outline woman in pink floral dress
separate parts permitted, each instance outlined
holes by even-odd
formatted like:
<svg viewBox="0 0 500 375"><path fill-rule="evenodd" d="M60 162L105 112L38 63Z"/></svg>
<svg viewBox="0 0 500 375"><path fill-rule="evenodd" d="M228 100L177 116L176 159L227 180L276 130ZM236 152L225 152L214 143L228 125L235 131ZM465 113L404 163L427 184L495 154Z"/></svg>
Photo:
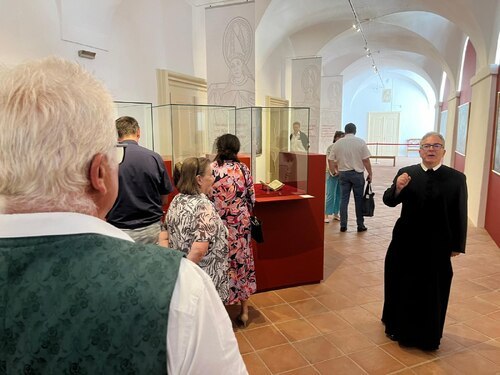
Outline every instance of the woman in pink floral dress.
<svg viewBox="0 0 500 375"><path fill-rule="evenodd" d="M214 202L217 210L228 230L229 258L229 297L228 304L241 303L241 311L237 318L237 324L246 326L248 319L248 299L256 290L256 284L254 260L250 242L251 238L250 216L255 202L255 195L252 178L248 167L236 158L240 148L240 142L236 136L229 134L224 134L217 139L217 156L212 165L215 181L213 185L211 198Z"/></svg>

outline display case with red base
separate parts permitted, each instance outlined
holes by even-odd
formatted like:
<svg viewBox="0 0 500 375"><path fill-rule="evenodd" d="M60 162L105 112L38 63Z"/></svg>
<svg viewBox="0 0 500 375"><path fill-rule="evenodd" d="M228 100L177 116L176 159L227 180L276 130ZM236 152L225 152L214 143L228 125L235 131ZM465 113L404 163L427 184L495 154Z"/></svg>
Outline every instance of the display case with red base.
<svg viewBox="0 0 500 375"><path fill-rule="evenodd" d="M324 208L325 186L325 172L326 160L325 155L315 154L296 154L296 158L307 158L307 193L303 194L293 186L289 188L285 187L277 192L267 192L260 184L256 184L256 204L253 212L262 222L264 237L264 243L252 242L254 253L258 291L262 291L319 282L323 277L324 239ZM283 157L290 157L290 153L284 153Z"/></svg>

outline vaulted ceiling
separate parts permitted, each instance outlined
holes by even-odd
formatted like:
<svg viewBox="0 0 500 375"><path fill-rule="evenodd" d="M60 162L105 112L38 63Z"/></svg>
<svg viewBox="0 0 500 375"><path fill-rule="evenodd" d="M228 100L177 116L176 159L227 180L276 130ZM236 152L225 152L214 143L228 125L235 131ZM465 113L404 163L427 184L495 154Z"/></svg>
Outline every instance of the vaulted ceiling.
<svg viewBox="0 0 500 375"><path fill-rule="evenodd" d="M256 40L257 57L256 71L266 64L276 51L291 51L292 56L286 57L322 56L323 75L344 75L344 82L357 77L373 73L371 59L366 58L365 39L352 27L354 21L353 8L356 13L376 65L380 72L396 72L413 80L420 78L434 91L439 91L443 70L447 73L452 92L457 89L464 44L468 36L475 49L478 68L494 63L495 48L497 39L500 7L498 0L305 0L256 0L257 17ZM194 6L205 6L210 4L235 3L231 1L189 0Z"/></svg>

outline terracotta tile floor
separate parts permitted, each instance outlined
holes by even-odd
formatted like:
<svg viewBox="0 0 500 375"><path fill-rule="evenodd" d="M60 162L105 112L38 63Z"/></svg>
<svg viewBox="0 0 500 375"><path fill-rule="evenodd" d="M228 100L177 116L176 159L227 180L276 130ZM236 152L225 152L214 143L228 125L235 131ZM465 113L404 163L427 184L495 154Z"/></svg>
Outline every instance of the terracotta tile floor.
<svg viewBox="0 0 500 375"><path fill-rule="evenodd" d="M386 338L380 318L383 301L383 263L394 223L399 214L399 208L390 208L383 205L381 198L400 166L418 163L419 159L398 158L398 166L393 168L390 161L381 160L379 164L373 164L376 205L375 217L366 219L367 232L357 234L351 197L348 231L340 234L338 220L325 225L325 247L324 280L317 284L260 293L250 299L250 323L246 329L233 328L250 375L270 374L306 375L313 374L500 374L500 250L484 229L469 227L467 254L453 259L454 276L446 325L440 349L433 353L402 347ZM236 307L227 307L233 321L238 312Z"/></svg>

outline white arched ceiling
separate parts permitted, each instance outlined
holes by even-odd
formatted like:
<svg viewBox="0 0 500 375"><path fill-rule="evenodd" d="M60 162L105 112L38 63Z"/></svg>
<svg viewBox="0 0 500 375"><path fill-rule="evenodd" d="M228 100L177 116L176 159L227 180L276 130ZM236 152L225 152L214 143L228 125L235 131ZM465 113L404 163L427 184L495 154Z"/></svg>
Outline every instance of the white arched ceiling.
<svg viewBox="0 0 500 375"><path fill-rule="evenodd" d="M421 56L404 52L398 52L388 56L384 57L382 62L384 67L379 71L382 81L384 80L384 75L386 72L399 71L406 71L410 79L420 86L424 87L423 81L425 83L425 92L428 93L428 89L435 92L439 90L440 82L439 85L435 85L433 77L430 76L426 70L422 69L418 61ZM361 66L365 64L361 58L352 64L340 73L344 76L345 81L357 80L359 77L363 77L375 75L371 69L362 69ZM435 76L437 72L433 72L433 76Z"/></svg>
<svg viewBox="0 0 500 375"><path fill-rule="evenodd" d="M357 95L361 93L376 79L378 85L382 86L382 84L387 85L388 78L392 79L397 78L411 82L414 86L420 90L429 105L434 106L437 100L437 88L430 83L431 81L425 72L415 65L410 63L400 64L397 59L392 62L388 60L383 62L386 67L380 71L381 83L377 76L371 71L366 70L361 72L357 67L355 63L346 70L343 74L349 85L356 88L353 92L352 97L346 98L351 102L355 101ZM350 103L345 104L349 107Z"/></svg>
<svg viewBox="0 0 500 375"><path fill-rule="evenodd" d="M379 65L378 59L380 54L389 53L393 51L403 51L416 53L426 57L426 60L433 61L444 69L448 75L454 76L440 52L430 41L413 32L397 26L372 22L367 32L367 40L375 61ZM364 43L359 33L356 33L352 28L330 41L318 54L323 56L323 65L329 70L334 69L336 58L346 54L353 54L357 57L361 56L365 56ZM370 59L366 59L367 67L370 67ZM346 66L339 66L336 70L343 70ZM391 38L386 36L391 34Z"/></svg>
<svg viewBox="0 0 500 375"><path fill-rule="evenodd" d="M398 79L402 81L406 81L413 85L426 99L428 107L434 107L437 100L435 93L433 90L424 79L411 71L401 69L398 69L390 71L390 75L386 75L391 80ZM358 95L362 96L364 91L370 88L373 84L374 80L378 79L366 73L360 77L349 83L349 87L355 87L348 99L348 102L344 103L345 108L348 108L351 112L357 110L354 106L356 102ZM389 79L383 79L386 85ZM390 85L385 87L390 89Z"/></svg>
<svg viewBox="0 0 500 375"><path fill-rule="evenodd" d="M490 56L491 45L499 6L498 0L387 0L375 2L371 0L352 0L371 50L380 52L373 55L379 70L393 69L405 67L402 71L420 74L437 93L441 82L442 70L448 75L452 92L455 87L460 68L460 58L466 36L470 37L476 51L478 68L494 61L495 56ZM348 0L270 0L258 23L256 38L258 53L256 64L257 72L265 65L276 61L267 61L270 56L276 57L274 50L286 50L288 54L282 58L318 55L322 57L324 75L353 73L352 77L365 71L371 72L371 61L365 58L363 65L364 42L359 34L352 30L353 17ZM389 60L391 65L385 65Z"/></svg>

